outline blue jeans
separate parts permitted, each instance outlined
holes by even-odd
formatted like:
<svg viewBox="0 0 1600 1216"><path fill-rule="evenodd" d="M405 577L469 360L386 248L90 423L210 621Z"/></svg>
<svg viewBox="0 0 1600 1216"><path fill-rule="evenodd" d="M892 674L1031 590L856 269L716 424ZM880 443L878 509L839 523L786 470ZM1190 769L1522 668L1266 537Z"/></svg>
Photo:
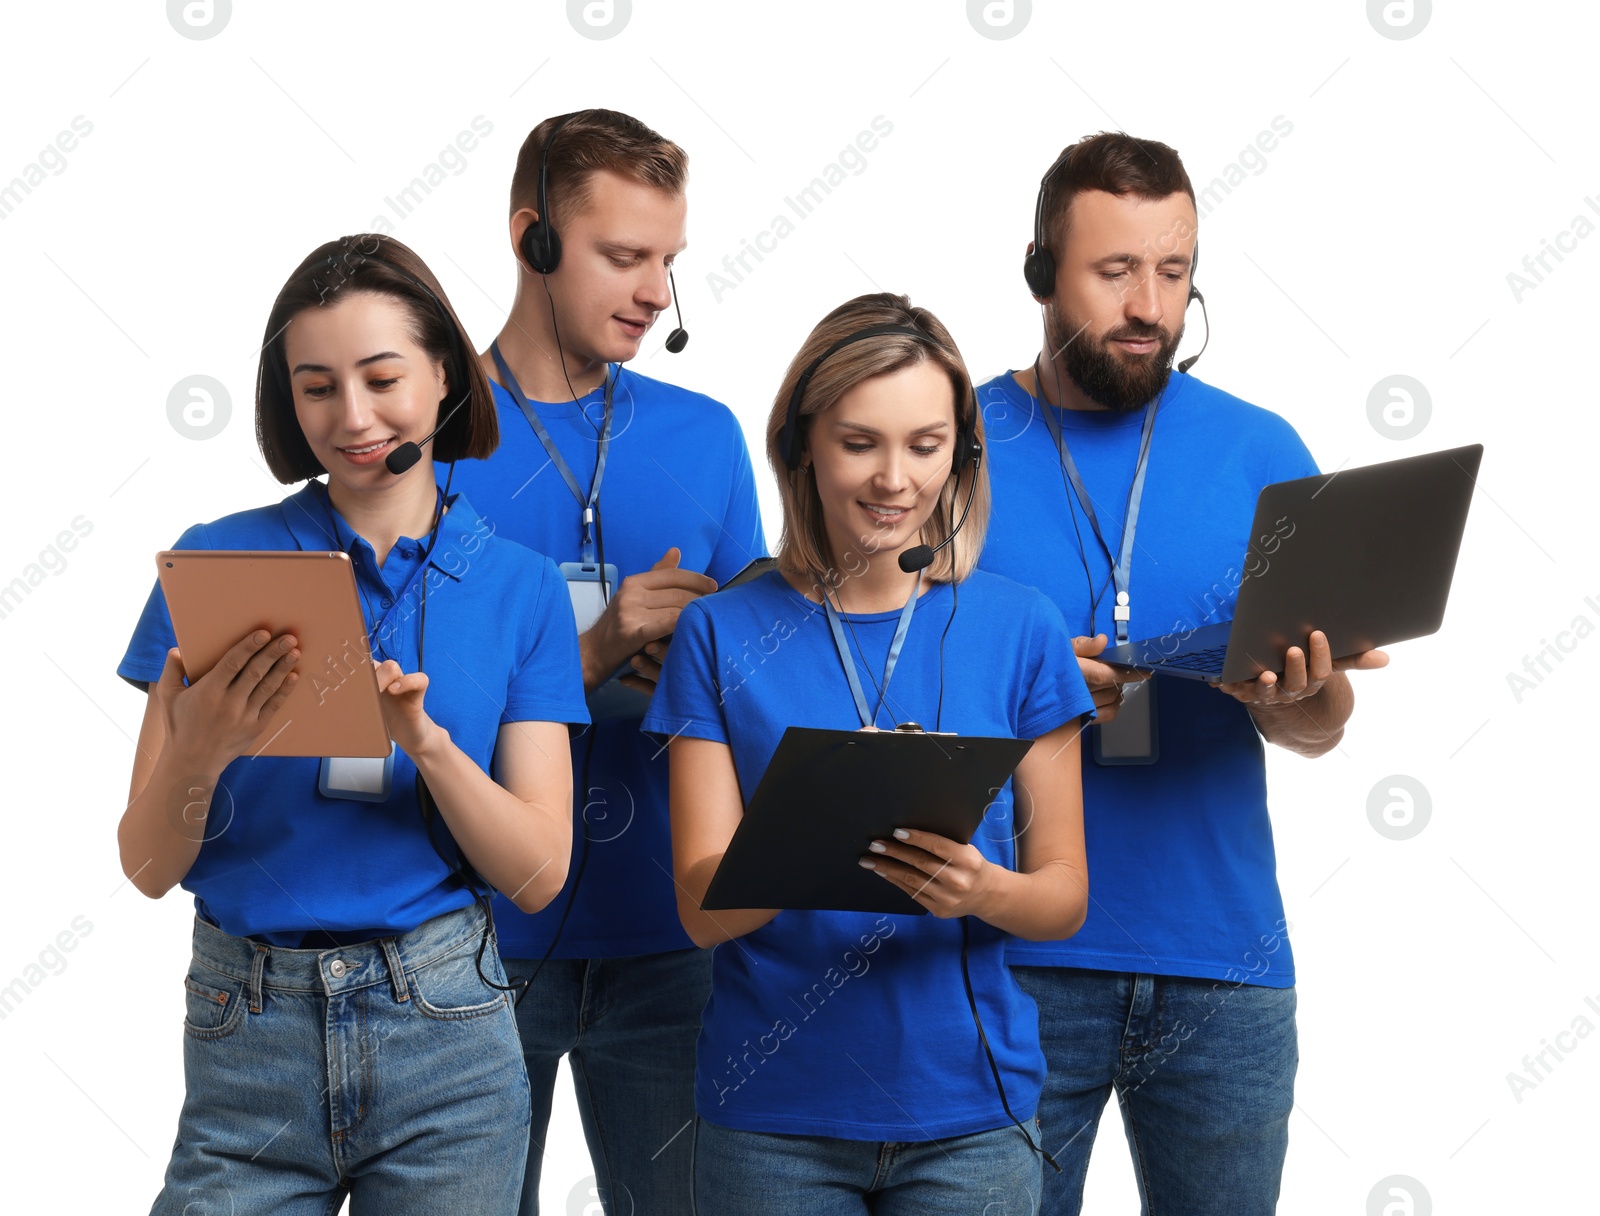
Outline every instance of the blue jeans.
<svg viewBox="0 0 1600 1216"><path fill-rule="evenodd" d="M710 950L690 949L651 955L586 960L550 958L517 1008L517 1021L532 1092L533 1117L524 1146L527 1160L520 1213L536 1216L543 1155L559 1059L567 1054L595 1178L594 1193L610 1216L672 1216L690 1213L691 1139L695 1053L701 1013L712 988ZM506 969L514 980L526 979L535 971L536 960L507 959Z"/></svg>
<svg viewBox="0 0 1600 1216"><path fill-rule="evenodd" d="M1045 1171L1044 1216L1075 1216L1080 1211L1091 1146L1109 1094L1117 1093L1145 1216L1255 1216L1274 1212L1278 1198L1298 1058L1294 990L1210 980L1064 968L1014 966L1013 974L1039 1007L1041 1038L1050 1070L1038 1108L1046 1145L1063 1169Z"/></svg>
<svg viewBox="0 0 1600 1216"><path fill-rule="evenodd" d="M332 1216L349 1195L352 1214L514 1213L520 1188L529 1114L528 1089L509 999L480 980L475 960L485 919L475 906L431 919L408 934L330 949L285 949L231 936L197 918L187 988L184 1057L187 1090L165 1185L151 1213L191 1216ZM505 982L492 941L482 960L485 974Z"/></svg>
<svg viewBox="0 0 1600 1216"><path fill-rule="evenodd" d="M1033 1216L1039 1209L1041 1159L1021 1130L1013 1126L946 1139L913 1143L866 1141L804 1135L784 1135L728 1129L697 1118L693 1145L695 1216L901 1216Z"/></svg>

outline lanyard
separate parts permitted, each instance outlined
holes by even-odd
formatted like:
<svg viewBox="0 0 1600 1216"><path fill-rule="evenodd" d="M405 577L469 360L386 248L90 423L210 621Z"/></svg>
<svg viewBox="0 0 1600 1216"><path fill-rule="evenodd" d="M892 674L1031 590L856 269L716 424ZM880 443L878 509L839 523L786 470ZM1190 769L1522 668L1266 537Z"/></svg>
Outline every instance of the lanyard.
<svg viewBox="0 0 1600 1216"><path fill-rule="evenodd" d="M919 569L912 592L901 612L895 633L887 656L876 710L870 713L854 660L846 641L839 616L825 591L823 599L830 628L864 729L875 729L877 714L881 710L905 640L921 588L922 573Z"/></svg>
<svg viewBox="0 0 1600 1216"><path fill-rule="evenodd" d="M1159 402L1154 399L1147 405L1143 422L1138 456L1123 523L1119 556L1114 559L1100 527L1091 501L1072 456L1065 443L1063 433L1048 401L1041 398L1040 408L1057 447L1059 459L1098 542L1112 568L1117 597L1113 612L1117 645L1129 642L1129 624L1131 613L1129 589L1134 538L1147 468L1152 435ZM1091 618L1090 629L1095 623Z"/></svg>
<svg viewBox="0 0 1600 1216"><path fill-rule="evenodd" d="M583 562L592 564L595 560L593 524L606 464L613 419L612 399L617 373L609 374L605 382L603 401L603 419L593 480L586 498L577 479L548 432L533 405L525 395L502 355L496 341L489 347L503 385L513 397L582 510L580 521L580 557Z"/></svg>

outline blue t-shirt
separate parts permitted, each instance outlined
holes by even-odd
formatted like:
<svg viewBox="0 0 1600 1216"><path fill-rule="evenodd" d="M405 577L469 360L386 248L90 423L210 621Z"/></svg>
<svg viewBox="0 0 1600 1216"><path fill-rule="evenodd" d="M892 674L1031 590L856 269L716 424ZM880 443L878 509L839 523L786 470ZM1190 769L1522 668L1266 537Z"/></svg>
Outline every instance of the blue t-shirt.
<svg viewBox="0 0 1600 1216"><path fill-rule="evenodd" d="M921 1141L1008 1126L962 985L960 921L926 916L788 910L758 929L713 950L713 994L704 1011L696 1055L696 1106L703 1119L734 1129L872 1140ZM853 729L861 724L825 615L775 571L747 584L697 601L684 611L644 728L655 735L706 738L729 745L743 796L752 796L787 726ZM920 596L889 690L882 722L911 720L965 735L1034 739L1092 710L1061 615L1043 596L1008 580L977 571L958 587L939 583ZM1033 1115L1045 1071L1034 1004L1020 990L1005 964L1006 933L969 917L971 983L1011 1108L1023 1120ZM972 841L989 860L1014 869L1011 786L1007 781ZM844 614L872 677L879 680L900 614Z"/></svg>
<svg viewBox="0 0 1600 1216"><path fill-rule="evenodd" d="M426 711L473 761L490 772L500 727L518 721L587 722L570 600L551 560L494 535L463 495L453 495L425 570L421 564L428 537L399 539L379 570L372 548L331 507L324 484L315 481L280 502L186 529L173 548L197 550L340 550L350 553L376 657L396 660L405 672L417 670L421 592L427 586ZM241 756L223 769L207 821L207 837L181 886L195 895L198 914L228 933L291 948L318 931L346 941L407 933L426 920L472 903L472 897L429 843L414 796L415 765L397 749L390 795L382 803L327 797L318 790L319 759ZM167 650L177 644L159 581L148 599L117 673L135 684L159 680ZM458 856L443 819L435 819L434 837L448 858ZM303 655L297 670L307 679L313 656Z"/></svg>
<svg viewBox="0 0 1600 1216"><path fill-rule="evenodd" d="M613 430L599 499L604 559L622 578L650 569L671 546L681 549L680 566L724 582L766 551L749 454L738 421L719 401L622 369L615 388ZM692 948L678 920L671 877L666 753L639 733L638 718L602 720L573 740L575 832L574 859L566 887L542 913L530 917L502 898L494 910L502 954L508 958L541 958L550 947L570 898L572 907L552 954L564 958L621 957ZM454 477L498 533L564 563L580 559L580 506L509 392L495 383L501 443L491 459L459 461ZM541 420L586 495L592 482L603 414L600 388L576 402L534 403Z"/></svg>
<svg viewBox="0 0 1600 1216"><path fill-rule="evenodd" d="M1150 765L1101 766L1084 740L1084 809L1091 898L1085 926L1069 941L1012 943L1012 962L1231 980L1284 988L1294 983L1267 803L1263 744L1246 707L1201 681L1157 677L1158 762ZM1157 410L1129 580L1133 640L1231 619L1258 494L1268 483L1313 475L1318 469L1287 421L1180 373L1173 373ZM1005 373L981 387L994 504L981 566L1037 587L1058 604L1075 635L1115 637L1108 561L1069 489L1042 406ZM1138 450L1143 413L1054 410L1111 549L1117 552ZM1101 598L1091 621L1089 584Z"/></svg>

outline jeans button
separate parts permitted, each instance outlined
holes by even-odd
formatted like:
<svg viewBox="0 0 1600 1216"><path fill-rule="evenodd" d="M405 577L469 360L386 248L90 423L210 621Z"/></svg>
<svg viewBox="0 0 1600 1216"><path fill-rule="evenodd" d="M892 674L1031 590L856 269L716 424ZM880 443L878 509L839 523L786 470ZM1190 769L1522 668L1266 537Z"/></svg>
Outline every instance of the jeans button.
<svg viewBox="0 0 1600 1216"><path fill-rule="evenodd" d="M342 959L335 959L328 966L328 970L331 977L335 979L343 978L347 971L347 965Z"/></svg>

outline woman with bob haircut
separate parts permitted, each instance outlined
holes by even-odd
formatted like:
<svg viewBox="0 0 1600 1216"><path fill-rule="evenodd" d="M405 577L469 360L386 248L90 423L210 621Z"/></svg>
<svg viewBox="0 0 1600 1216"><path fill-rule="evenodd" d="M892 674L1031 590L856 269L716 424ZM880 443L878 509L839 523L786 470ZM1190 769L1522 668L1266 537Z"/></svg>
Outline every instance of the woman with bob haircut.
<svg viewBox="0 0 1600 1216"><path fill-rule="evenodd" d="M188 683L160 584L152 591L118 672L148 694L119 841L123 871L151 899L180 884L196 898L192 962L185 981L185 1103L157 1212L330 1213L349 1195L353 1212L515 1212L526 1151L530 1099L511 1003L487 913L489 886L534 912L561 890L570 853L572 798L567 724L587 722L570 599L552 561L491 534L464 497L436 486L434 462L407 448L390 469L388 456L414 442L442 461L487 456L497 444L496 411L485 376L435 277L408 247L368 234L320 246L290 274L270 312L259 362L256 425L262 455L279 481L309 483L281 502L190 527L175 549L343 551L351 559L393 751L389 762L249 756L298 680L328 677L320 656L301 654L294 635L247 634L207 673Z"/></svg>
<svg viewBox="0 0 1600 1216"><path fill-rule="evenodd" d="M1003 954L1007 934L1047 940L1077 931L1087 907L1077 734L1091 707L1062 617L1042 594L976 568L990 500L981 454L983 431L967 369L942 323L901 296L875 293L842 304L813 330L790 365L769 417L766 449L780 487L784 518L777 570L684 608L644 729L670 739L671 819L680 920L697 944L713 947L713 987L697 1048L694 1198L699 1216L752 1213L969 1213L1037 1210L1041 1165L1034 1112L1045 1070L1034 1006L1012 979ZM699 904L786 727L890 729L913 720L931 730L1036 741L969 843L900 829L859 859L931 916L764 909L704 912Z"/></svg>

